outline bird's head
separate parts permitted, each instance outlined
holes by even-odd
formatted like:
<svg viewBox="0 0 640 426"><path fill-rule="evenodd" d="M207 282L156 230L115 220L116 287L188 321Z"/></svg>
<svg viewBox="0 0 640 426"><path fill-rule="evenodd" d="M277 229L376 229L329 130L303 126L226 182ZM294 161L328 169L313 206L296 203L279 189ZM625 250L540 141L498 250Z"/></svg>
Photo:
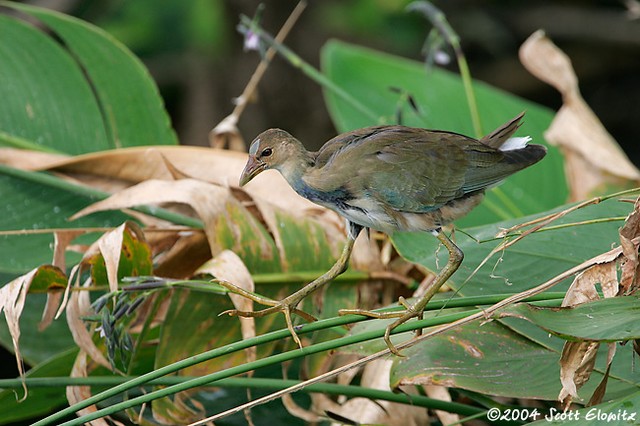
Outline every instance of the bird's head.
<svg viewBox="0 0 640 426"><path fill-rule="evenodd" d="M249 158L241 175L239 180L240 186L243 186L263 171L269 169L277 169L284 173L287 164L294 162L304 150L302 144L290 134L280 129L270 129L257 136L251 144L249 150Z"/></svg>

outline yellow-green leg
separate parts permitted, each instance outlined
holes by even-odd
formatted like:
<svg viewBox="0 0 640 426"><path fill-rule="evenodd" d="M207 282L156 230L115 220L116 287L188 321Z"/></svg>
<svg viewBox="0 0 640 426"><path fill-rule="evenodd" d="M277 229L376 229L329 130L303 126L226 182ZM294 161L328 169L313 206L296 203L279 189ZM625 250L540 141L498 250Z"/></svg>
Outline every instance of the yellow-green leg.
<svg viewBox="0 0 640 426"><path fill-rule="evenodd" d="M413 318L417 318L421 319L425 308L427 304L430 300L454 273L459 267L462 262L464 256L462 250L448 237L444 233L440 228L433 233L449 252L449 258L446 265L430 284L424 295L413 304L408 304L404 298L400 298L399 303L406 308L404 312L391 312L383 313L357 309L346 309L340 310L340 315L355 314L384 319L397 318L394 322L387 326L385 332L384 339L390 351L398 356L402 356L390 340L390 334L395 328Z"/></svg>
<svg viewBox="0 0 640 426"><path fill-rule="evenodd" d="M331 281L346 270L355 241L362 228L358 225L349 222L348 227L349 231L346 243L340 256L336 263L325 273L299 290L280 301L262 297L244 290L230 283L220 283L231 291L244 296L260 304L272 307L257 311L247 311L231 310L223 312L219 315L227 314L232 316L251 317L262 317L273 313L282 312L285 316L286 324L293 338L300 348L302 348L302 344L294 328L291 315L294 314L298 315L309 321L316 321L314 317L303 311L297 309L297 305L307 296Z"/></svg>

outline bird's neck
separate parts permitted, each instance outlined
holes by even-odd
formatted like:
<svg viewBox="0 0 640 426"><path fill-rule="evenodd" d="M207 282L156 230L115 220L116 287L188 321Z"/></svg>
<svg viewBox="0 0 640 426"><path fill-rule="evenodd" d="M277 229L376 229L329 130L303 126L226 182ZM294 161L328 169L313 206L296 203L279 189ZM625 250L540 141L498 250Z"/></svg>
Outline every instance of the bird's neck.
<svg viewBox="0 0 640 426"><path fill-rule="evenodd" d="M285 162L278 167L279 171L291 186L295 189L301 185L303 177L315 163L313 154L307 151L300 145L300 149Z"/></svg>

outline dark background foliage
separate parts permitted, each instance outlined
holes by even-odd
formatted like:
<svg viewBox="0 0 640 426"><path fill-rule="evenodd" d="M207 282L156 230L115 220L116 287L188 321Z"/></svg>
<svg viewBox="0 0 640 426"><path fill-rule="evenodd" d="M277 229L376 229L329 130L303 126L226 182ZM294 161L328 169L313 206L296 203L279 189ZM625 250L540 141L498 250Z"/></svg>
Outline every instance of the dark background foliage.
<svg viewBox="0 0 640 426"><path fill-rule="evenodd" d="M560 95L551 87L533 77L521 66L517 56L518 47L534 31L541 28L573 60L584 98L612 134L638 164L640 155L635 142L639 137L634 119L640 116L640 87L637 78L640 73L640 18L631 14L623 1L486 1L453 0L434 3L444 11L459 36L474 78L555 109L561 105ZM234 30L240 14L253 15L259 2L252 0L221 0L164 1L161 8L152 0L129 2L123 0L43 1L34 3L53 6L107 29L143 59L159 84L182 143L203 145L207 143L207 132L232 109L231 99L240 94L259 60L257 53L242 51L242 36ZM311 0L305 12L285 43L314 66L319 66L319 50L328 39L337 38L422 61L421 49L429 28L421 16L404 12L409 0ZM284 127L311 146L317 146L336 134L325 108L321 89L284 61L277 57L260 85L258 101L248 109L240 123L240 131L247 140L268 127ZM263 17L263 26L274 34L298 1L267 1Z"/></svg>

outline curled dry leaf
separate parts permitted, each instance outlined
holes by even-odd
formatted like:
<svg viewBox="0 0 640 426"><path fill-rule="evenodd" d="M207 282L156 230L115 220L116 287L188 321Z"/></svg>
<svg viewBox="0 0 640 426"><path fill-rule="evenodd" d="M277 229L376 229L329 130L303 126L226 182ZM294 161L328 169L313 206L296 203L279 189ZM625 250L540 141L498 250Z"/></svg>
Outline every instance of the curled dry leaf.
<svg viewBox="0 0 640 426"><path fill-rule="evenodd" d="M90 297L87 291L73 291L69 297L71 284L78 290L82 287L80 283L80 277L85 269L91 264L98 255L104 259L106 272L110 290L114 291L118 289L118 269L123 248L124 233L128 233L133 236L139 241L144 241L144 237L140 228L133 222L126 222L117 228L106 233L90 246L85 253L81 262L73 268L69 278L68 285L59 312L66 306L66 312L67 322L73 338L77 345L89 355L95 362L110 369L111 365L93 341L92 336L94 326L91 326L91 331L87 329L82 317L92 314ZM87 287L93 284L89 280L83 285Z"/></svg>
<svg viewBox="0 0 640 426"><path fill-rule="evenodd" d="M571 194L571 200L581 200L608 185L627 186L630 182L636 186L640 180L640 172L632 163L585 102L580 93L577 79L569 58L546 37L543 31L539 30L529 37L521 47L519 53L522 64L535 76L553 86L562 94L563 104L545 135L546 140L562 149L565 160L565 169Z"/></svg>
<svg viewBox="0 0 640 426"><path fill-rule="evenodd" d="M9 166L25 170L37 170L42 169L43 165L54 164L62 161L66 161L69 157L65 155L41 152L14 148L0 148L0 163Z"/></svg>
<svg viewBox="0 0 640 426"><path fill-rule="evenodd" d="M296 194L280 174L273 170L262 173L259 180L251 182L242 189L235 188L247 159L247 153L198 147L186 147L157 146L153 147L136 147L86 154L73 157L45 156L38 161L29 161L30 151L14 150L11 156L17 158L12 162L16 167L24 166L30 170L46 170L70 177L77 183L98 185L102 189L112 192L121 190L125 187L150 180L172 180L177 177L189 176L224 187L233 187L236 200L245 207L256 206L269 227L274 237L278 236L279 227L270 211L275 208L302 218L311 217L323 226L335 245L336 252L340 252L344 239L344 221L335 213L317 205ZM380 267L368 266L373 261L378 262L376 254L371 255L370 248L360 242L355 248L352 257L352 263L360 269L378 270ZM154 201L154 192L141 194L142 190L135 194L139 198L138 202L125 202L120 198L121 204L130 206L157 202L172 201L170 196L162 196ZM213 190L207 193L213 203L229 195ZM181 202L188 196L181 196L173 201ZM156 184L149 184L148 190L157 188Z"/></svg>
<svg viewBox="0 0 640 426"><path fill-rule="evenodd" d="M66 386L66 396L70 406L87 399L92 396L91 390L90 386ZM70 377L75 378L84 378L88 377L88 370L87 365L88 361L86 352L80 350L76 358L71 371ZM79 415L87 415L98 410L95 404L77 411ZM104 419L100 418L89 422L90 426L109 426L109 423Z"/></svg>
<svg viewBox="0 0 640 426"><path fill-rule="evenodd" d="M100 252L104 259L110 291L113 292L118 289L118 269L123 243L123 234L128 223L124 223L115 229L104 234L97 242Z"/></svg>
<svg viewBox="0 0 640 426"><path fill-rule="evenodd" d="M206 237L203 232L198 230L173 233L149 233L147 228L147 240L154 249L154 274L164 277L171 278L189 278L197 268L211 258L211 254Z"/></svg>
<svg viewBox="0 0 640 426"><path fill-rule="evenodd" d="M76 213L72 218L73 219L99 211L115 209L121 209L141 205L174 202L182 203L191 206L202 220L212 253L217 254L223 249L218 242L217 233L218 223L225 220L228 205L232 205L238 208L242 208L229 189L192 179L183 179L178 181L149 180L119 192Z"/></svg>
<svg viewBox="0 0 640 426"><path fill-rule="evenodd" d="M634 209L626 219L624 226L620 229L619 234L624 257L621 261L621 269L622 271L620 283L620 294L633 294L637 289L638 284L637 282L638 270L640 267L638 256L638 251L632 240L640 235L640 196L634 204Z"/></svg>
<svg viewBox="0 0 640 426"><path fill-rule="evenodd" d="M607 366L605 372L601 381L594 391L590 399L587 404L589 406L597 405L603 401L611 369L611 365L616 351L616 343L612 342L607 344L608 348L607 361Z"/></svg>
<svg viewBox="0 0 640 426"><path fill-rule="evenodd" d="M153 179L173 180L174 176L167 167L165 159L186 176L193 176L201 180L224 186L237 186L240 175L247 160L247 154L225 150L188 146L149 146L127 148L98 152L71 157L59 156L37 156L34 160L32 151L9 149L11 161L9 165L27 170L38 171L51 171L63 175L74 176L76 181L83 183L89 177L102 178L108 181L118 181L133 184ZM259 183L249 184L245 189L252 197L264 195L264 188L269 188L269 202L290 212L315 215L326 210L297 195L280 174L274 171L261 174Z"/></svg>
<svg viewBox="0 0 640 426"><path fill-rule="evenodd" d="M110 370L112 366L103 354L93 341L92 336L95 327L91 326L91 331L87 330L86 326L82 318L92 313L91 311L89 295L87 291L73 291L70 296L65 311L68 325L75 343L79 346L81 350L87 353L93 361ZM70 281L76 276L74 287L79 290L81 286L79 282L80 273L78 268L73 268L75 269L70 276Z"/></svg>
<svg viewBox="0 0 640 426"><path fill-rule="evenodd" d="M54 233L54 251L52 264L57 267L62 271L66 271L66 262L65 257L66 250L69 245L76 237L85 233L85 230L59 230ZM43 312L41 320L38 326L39 331L45 330L52 322L55 317L63 298L63 293L59 291L48 291L45 308Z"/></svg>
<svg viewBox="0 0 640 426"><path fill-rule="evenodd" d="M247 291L253 292L255 289L254 283L250 273L240 258L233 252L229 250L225 250L199 268L195 273L208 273L220 280L226 281ZM235 309L242 311L253 311L253 300L230 292L228 295L234 305ZM243 339L251 338L256 336L255 318L249 317L239 317ZM247 362L251 362L256 360L256 348L253 346L244 350L247 355Z"/></svg>
<svg viewBox="0 0 640 426"><path fill-rule="evenodd" d="M298 405L290 394L282 396L281 400L283 405L289 414L303 420L309 424L318 423L323 421L325 419L323 417L317 414L312 410L308 410ZM312 395L312 402L316 403L318 399L316 395ZM330 401L329 398L325 398L319 397L324 401Z"/></svg>
<svg viewBox="0 0 640 426"><path fill-rule="evenodd" d="M634 209L627 218L625 225L620 231L621 248L616 256L602 257L601 261L594 264L576 276L565 296L561 306L568 307L574 306L600 299L596 286L599 285L605 298L616 297L620 292L620 284L618 280L617 267L618 261L622 266L622 280L635 280L635 273L638 261L637 254L637 241L633 241L639 235L638 202L636 202ZM566 409L574 398L578 398L578 391L588 380L594 368L596 355L601 343L599 342L565 342L560 361L560 377L562 388L558 398ZM595 402L602 399L608 377L609 368L615 354L615 344L609 344L607 363L607 372L590 400ZM625 267L633 270L625 272Z"/></svg>
<svg viewBox="0 0 640 426"><path fill-rule="evenodd" d="M0 289L0 314L4 311L7 324L12 341L19 373L22 378L25 372L19 345L20 331L19 320L23 310L28 290L38 271L38 267L26 274L15 279L1 288ZM26 384L23 382L24 395L23 400L27 398L27 391Z"/></svg>
<svg viewBox="0 0 640 426"><path fill-rule="evenodd" d="M61 269L53 265L43 265L17 278L0 288L0 314L4 312L7 325L14 349L18 368L20 376L24 377L24 368L21 354L19 346L20 330L19 323L25 304L28 291L47 292L53 289L61 290L66 282L66 275ZM23 382L25 392L24 399L27 395L27 389Z"/></svg>
<svg viewBox="0 0 640 426"><path fill-rule="evenodd" d="M567 342L563 347L560 362L561 367L560 378L562 386L558 399L562 404L566 410L574 398L579 398L577 391L589 378L594 367L598 349L600 345L596 342Z"/></svg>
<svg viewBox="0 0 640 426"><path fill-rule="evenodd" d="M594 368L597 352L600 346L600 342L565 342L560 360L560 379L562 387L558 398L562 403L566 409L574 398L578 398L578 391L589 379ZM600 299L595 285L600 284L605 297L614 297L618 291L618 283L615 258L607 262L596 264L577 275L565 296L562 306L574 306ZM607 361L612 362L612 357Z"/></svg>
<svg viewBox="0 0 640 426"><path fill-rule="evenodd" d="M126 148L68 157L44 157L41 162L32 161L30 168L19 166L28 162L27 157L32 155L31 151L14 150L13 157L25 157L16 159L13 163L16 167L37 171L53 171L64 174L77 175L80 182L86 176L93 176L123 181L133 184L153 179L173 180L173 176L166 166L165 158L186 176L193 176L201 180L225 186L237 186L239 178L248 158L246 153L191 146L151 146ZM324 209L297 195L278 172L267 172L260 175L260 183L249 184L245 189L250 195L259 197L265 188L269 188L269 198L272 203L288 211L302 213L309 209L316 211Z"/></svg>
<svg viewBox="0 0 640 426"><path fill-rule="evenodd" d="M213 148L222 149L226 147L233 151L239 151L243 152L246 151L246 145L237 127L237 122L238 118L235 114L231 114L223 119L219 124L210 131L209 136L209 140L210 144Z"/></svg>
<svg viewBox="0 0 640 426"><path fill-rule="evenodd" d="M427 411L418 407L411 407L406 405L393 403L388 401L374 401L362 398L353 398L346 402L337 413L345 418L357 421L360 424L410 425L423 425L428 423ZM368 363L363 369L361 381L361 386L374 389L387 390L391 390L389 384L389 375L393 362L392 360L380 359ZM332 424L337 426L337 422Z"/></svg>
<svg viewBox="0 0 640 426"><path fill-rule="evenodd" d="M616 261L619 257L608 262L595 264L576 276L566 294L562 303L562 307L570 307L600 299L597 292L596 284L600 284L605 298L614 297L618 291L618 281L616 267Z"/></svg>
<svg viewBox="0 0 640 426"><path fill-rule="evenodd" d="M428 397L444 401L451 402L452 400L451 395L447 388L442 386L432 385L425 385L424 388ZM456 414L440 410L435 410L435 414L443 425L456 424L460 423L460 416Z"/></svg>

